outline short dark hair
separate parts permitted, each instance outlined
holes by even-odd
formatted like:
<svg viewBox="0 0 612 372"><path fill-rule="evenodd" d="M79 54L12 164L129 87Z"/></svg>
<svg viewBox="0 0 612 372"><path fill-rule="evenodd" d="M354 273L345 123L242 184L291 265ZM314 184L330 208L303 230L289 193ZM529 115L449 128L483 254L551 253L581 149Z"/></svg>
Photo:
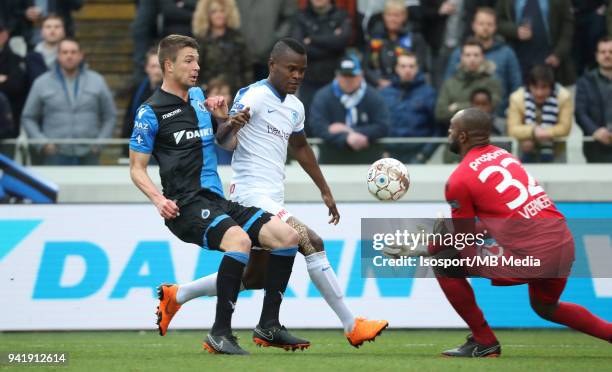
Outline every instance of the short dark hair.
<svg viewBox="0 0 612 372"><path fill-rule="evenodd" d="M479 47L482 53L484 54L484 47L480 40L475 37L470 37L465 41L464 41L461 48L461 50L462 54L466 46L475 46Z"/></svg>
<svg viewBox="0 0 612 372"><path fill-rule="evenodd" d="M76 38L72 37L64 37L58 44L58 52L60 48L61 50L61 45L65 42L72 42L76 44L80 52L81 48L81 45L79 41Z"/></svg>
<svg viewBox="0 0 612 372"><path fill-rule="evenodd" d="M486 88L478 88L474 90L473 90L470 95L470 102L473 102L476 96L480 94L484 94L491 103L492 101L492 94L490 90Z"/></svg>
<svg viewBox="0 0 612 372"><path fill-rule="evenodd" d="M158 52L158 47L156 46L152 46L147 52L145 56L145 63L148 63L148 60L153 56L157 56Z"/></svg>
<svg viewBox="0 0 612 372"><path fill-rule="evenodd" d="M539 83L543 83L548 85L553 89L555 85L555 78L554 73L552 68L546 65L541 64L533 67L529 73L527 77L527 86L537 85Z"/></svg>
<svg viewBox="0 0 612 372"><path fill-rule="evenodd" d="M184 48L189 47L197 50L199 49L197 41L194 38L182 35L175 34L171 34L162 39L159 44L158 49L158 56L160 65L163 73L165 72L164 60L170 60L171 62L175 62L179 51Z"/></svg>
<svg viewBox="0 0 612 372"><path fill-rule="evenodd" d="M296 39L290 38L282 38L276 42L270 54L271 58L276 58L290 50L298 54L302 55L306 55L306 49L304 45Z"/></svg>
<svg viewBox="0 0 612 372"><path fill-rule="evenodd" d="M477 13L482 13L487 14L495 18L496 21L497 19L497 14L495 10L493 8L484 6L482 7L478 7L475 12L474 15L474 19L477 17L475 16L479 14Z"/></svg>
<svg viewBox="0 0 612 372"><path fill-rule="evenodd" d="M607 35L598 39L597 44L597 49L599 48L600 44L605 43L612 42L612 37L611 35Z"/></svg>
<svg viewBox="0 0 612 372"><path fill-rule="evenodd" d="M59 20L64 28L65 28L65 22L63 18L57 14L55 13L50 13L42 19L41 26L44 25L45 22L49 20Z"/></svg>

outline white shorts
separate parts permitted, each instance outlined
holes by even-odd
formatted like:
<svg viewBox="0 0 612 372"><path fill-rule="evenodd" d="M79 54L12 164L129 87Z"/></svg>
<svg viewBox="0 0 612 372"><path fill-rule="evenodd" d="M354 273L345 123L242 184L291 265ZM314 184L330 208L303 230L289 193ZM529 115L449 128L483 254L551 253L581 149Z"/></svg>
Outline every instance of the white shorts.
<svg viewBox="0 0 612 372"><path fill-rule="evenodd" d="M237 202L243 206L260 208L276 216L284 222L286 222L293 215L288 211L286 210L282 203L277 202L267 195L258 194L238 195L240 194L231 193L230 196L231 200Z"/></svg>

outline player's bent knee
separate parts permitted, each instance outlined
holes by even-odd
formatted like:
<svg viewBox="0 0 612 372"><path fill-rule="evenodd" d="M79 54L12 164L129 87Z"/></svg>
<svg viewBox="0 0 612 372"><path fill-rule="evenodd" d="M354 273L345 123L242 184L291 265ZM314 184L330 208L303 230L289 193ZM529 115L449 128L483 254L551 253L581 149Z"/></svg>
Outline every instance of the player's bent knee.
<svg viewBox="0 0 612 372"><path fill-rule="evenodd" d="M238 226L233 226L227 230L224 235L221 242L221 250L228 252L232 252L233 251L238 252L249 253L251 248L251 241L247 233Z"/></svg>
<svg viewBox="0 0 612 372"><path fill-rule="evenodd" d="M555 311L558 304L545 303L533 298L530 298L530 303L532 308L537 315L544 319L548 320L552 320Z"/></svg>
<svg viewBox="0 0 612 372"><path fill-rule="evenodd" d="M283 232L283 238L281 244L284 247L295 247L297 246L299 242L299 238L298 234L293 228L288 225L285 225L285 232Z"/></svg>
<svg viewBox="0 0 612 372"><path fill-rule="evenodd" d="M308 238L310 241L310 243L315 252L320 252L324 251L324 246L322 238L317 234L310 230L308 232Z"/></svg>

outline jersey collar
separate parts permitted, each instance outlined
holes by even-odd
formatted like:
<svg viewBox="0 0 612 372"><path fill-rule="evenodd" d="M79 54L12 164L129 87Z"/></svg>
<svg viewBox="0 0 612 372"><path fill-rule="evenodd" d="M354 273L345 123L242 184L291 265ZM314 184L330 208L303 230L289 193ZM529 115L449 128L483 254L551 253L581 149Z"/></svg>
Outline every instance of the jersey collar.
<svg viewBox="0 0 612 372"><path fill-rule="evenodd" d="M184 105L189 104L189 102L192 98L190 92L188 95L188 101L185 101L180 97L174 94L168 92L164 90L160 87L159 90L164 97L170 102L168 103L180 103Z"/></svg>
<svg viewBox="0 0 612 372"><path fill-rule="evenodd" d="M286 95L285 96L281 96L279 92L273 87L267 79L263 79L263 84L267 86L278 99L282 102L284 102Z"/></svg>

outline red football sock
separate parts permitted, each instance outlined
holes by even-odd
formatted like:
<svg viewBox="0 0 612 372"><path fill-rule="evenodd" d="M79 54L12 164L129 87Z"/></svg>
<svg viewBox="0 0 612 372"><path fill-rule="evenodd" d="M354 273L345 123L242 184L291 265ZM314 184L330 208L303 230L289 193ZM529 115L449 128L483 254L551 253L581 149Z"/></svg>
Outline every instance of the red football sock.
<svg viewBox="0 0 612 372"><path fill-rule="evenodd" d="M612 343L612 323L606 321L596 316L583 307L572 303L560 302L552 317L552 321L562 324L574 329L590 335L607 341Z"/></svg>
<svg viewBox="0 0 612 372"><path fill-rule="evenodd" d="M497 342L496 337L486 321L481 310L477 305L473 290L468 281L464 278L448 278L438 277L437 279L446 297L456 311L468 325L472 332L474 339L479 343L483 345L490 345Z"/></svg>

